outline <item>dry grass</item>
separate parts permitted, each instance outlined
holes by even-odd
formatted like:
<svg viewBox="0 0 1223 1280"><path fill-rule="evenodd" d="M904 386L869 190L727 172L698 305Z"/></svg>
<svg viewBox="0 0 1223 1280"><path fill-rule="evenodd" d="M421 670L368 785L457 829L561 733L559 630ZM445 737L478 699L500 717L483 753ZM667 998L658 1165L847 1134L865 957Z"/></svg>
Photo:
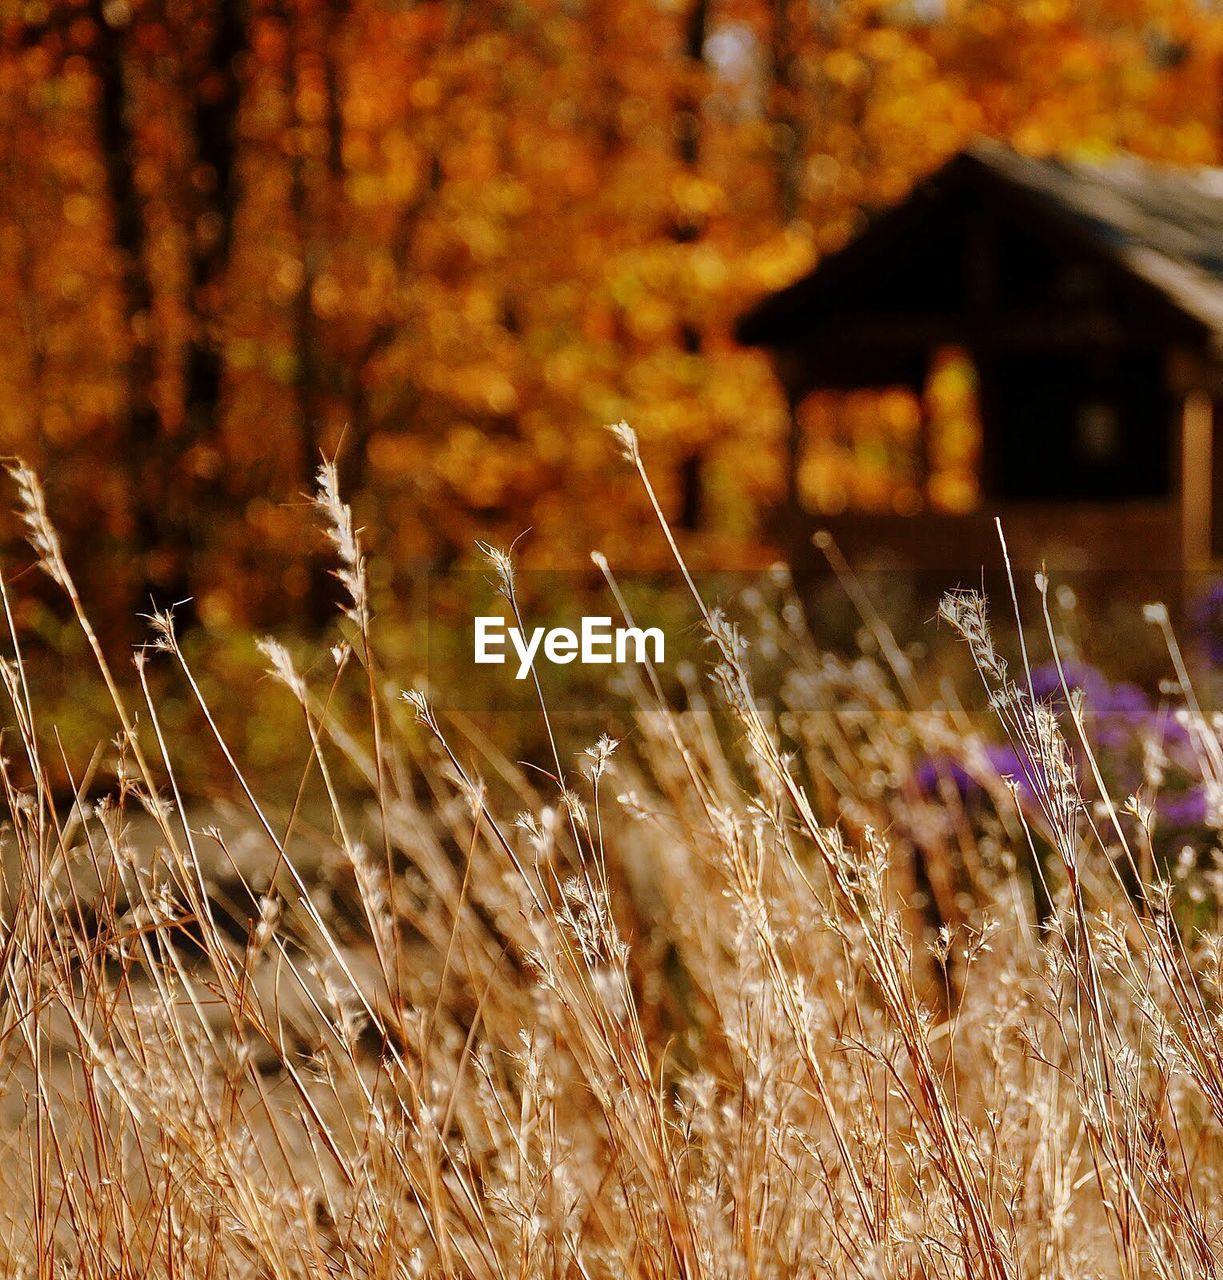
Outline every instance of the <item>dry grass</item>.
<svg viewBox="0 0 1223 1280"><path fill-rule="evenodd" d="M1209 1276L1219 1256L1223 1051L1219 1013L1223 948L1215 933L1187 927L1182 902L1214 900L1212 867L1188 866L1161 880L1149 803L1108 796L1092 752L1090 709L1072 695L1060 715L999 657L980 598L949 596L942 615L964 638L983 679L982 720L995 715L1030 767L1022 792L990 770L969 717L929 697L876 617L873 651L847 663L815 649L794 607L761 622L791 665L780 701L756 696L737 629L693 595L710 637L711 677L672 706L644 671L632 752L605 739L575 756L555 736L547 774L467 758L422 694L392 697L373 642L359 538L326 468L319 499L352 602L330 676L306 680L276 643L265 648L311 753L301 795L322 798L332 817L324 838L268 811L224 740L166 616L137 664L136 700L94 647L115 707L119 777L112 801L57 807L47 781L55 734L41 723L15 631L4 670L12 723L3 778L9 813L0 974L0 1077L5 1115L0 1261L4 1275L355 1277L865 1277ZM260 873L223 832L193 830L143 670L155 651L177 665L226 757L263 854ZM32 475L17 474L34 547L92 636ZM1223 748L1179 667L1181 714L1206 786L1223 795ZM913 785L918 761L959 758L978 780L971 802L944 777L934 796ZM367 723L341 723L331 695L351 678L368 689ZM365 780L364 809L339 784L340 770ZM494 559L515 610L512 562ZM133 841L138 812L157 838ZM649 488L630 432L625 452Z"/></svg>

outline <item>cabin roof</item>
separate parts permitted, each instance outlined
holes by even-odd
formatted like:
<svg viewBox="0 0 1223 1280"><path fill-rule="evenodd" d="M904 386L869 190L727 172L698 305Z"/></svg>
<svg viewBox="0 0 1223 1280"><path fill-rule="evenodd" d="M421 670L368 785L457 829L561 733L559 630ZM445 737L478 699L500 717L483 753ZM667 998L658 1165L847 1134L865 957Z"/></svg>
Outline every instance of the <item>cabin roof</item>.
<svg viewBox="0 0 1223 1280"><path fill-rule="evenodd" d="M996 142L978 141L918 185L904 201L879 215L855 241L828 257L795 283L764 298L739 319L735 334L744 344L778 348L795 345L822 323L836 317L858 272L867 268L877 244L913 231L946 200L1018 197L1022 207L1082 249L1124 271L1154 301L1164 300L1207 345L1223 350L1223 167L1176 167L1124 155L1099 163L1024 156Z"/></svg>

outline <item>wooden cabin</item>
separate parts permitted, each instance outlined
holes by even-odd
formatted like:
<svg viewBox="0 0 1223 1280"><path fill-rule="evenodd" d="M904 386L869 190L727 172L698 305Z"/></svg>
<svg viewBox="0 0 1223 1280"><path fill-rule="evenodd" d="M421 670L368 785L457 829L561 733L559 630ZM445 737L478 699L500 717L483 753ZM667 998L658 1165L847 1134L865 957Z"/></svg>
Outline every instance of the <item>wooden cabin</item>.
<svg viewBox="0 0 1223 1280"><path fill-rule="evenodd" d="M968 570L999 559L993 517L1001 515L1016 563L1063 568L1173 570L1204 568L1223 557L1223 169L1168 167L1126 156L1097 164L1026 157L984 141L959 154L807 275L756 304L737 324L739 341L768 350L790 407L788 500L778 528L798 566L810 560L810 534L825 526L858 561ZM941 510L930 487L927 425L918 427L916 497L904 510L815 509L801 483L812 433L803 426L803 407L811 397L899 387L924 396L933 362L950 349L962 353L975 371L977 421L976 498L969 509Z"/></svg>

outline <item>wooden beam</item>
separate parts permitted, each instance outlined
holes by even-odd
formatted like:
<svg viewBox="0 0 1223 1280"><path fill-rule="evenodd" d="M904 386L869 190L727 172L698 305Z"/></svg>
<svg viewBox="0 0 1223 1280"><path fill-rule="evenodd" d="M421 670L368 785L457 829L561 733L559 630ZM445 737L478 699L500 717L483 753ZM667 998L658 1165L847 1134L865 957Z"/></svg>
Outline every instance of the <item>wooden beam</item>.
<svg viewBox="0 0 1223 1280"><path fill-rule="evenodd" d="M786 406L786 428L784 452L785 482L785 517L788 528L797 528L803 511L800 479L805 450L805 442L799 417L799 407L806 392L802 362L793 351L778 351L773 353L773 363L775 375L783 390Z"/></svg>
<svg viewBox="0 0 1223 1280"><path fill-rule="evenodd" d="M1204 391L1216 397L1223 396L1223 360L1208 352L1200 352L1182 348L1175 348L1168 354L1168 385L1175 393L1184 394L1194 391Z"/></svg>
<svg viewBox="0 0 1223 1280"><path fill-rule="evenodd" d="M1180 492L1182 547L1182 567L1186 569L1201 569L1210 563L1212 550L1214 470L1213 463L1213 406L1211 398L1202 391L1191 391L1183 398L1181 416L1181 437Z"/></svg>
<svg viewBox="0 0 1223 1280"><path fill-rule="evenodd" d="M1061 305L996 311L976 316L950 312L909 311L890 315L848 312L839 316L836 321L811 330L793 349L801 350L828 346L911 349L942 345L963 345L966 341L998 347L1043 350L1075 346L1153 347L1149 325L1126 324L1128 318L1098 307L1070 308Z"/></svg>

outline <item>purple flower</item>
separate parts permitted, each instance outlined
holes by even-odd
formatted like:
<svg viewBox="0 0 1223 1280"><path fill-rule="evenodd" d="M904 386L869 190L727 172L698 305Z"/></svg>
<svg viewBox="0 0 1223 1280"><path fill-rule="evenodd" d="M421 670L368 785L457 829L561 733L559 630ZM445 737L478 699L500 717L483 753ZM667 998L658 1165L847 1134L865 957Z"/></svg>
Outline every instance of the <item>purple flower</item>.
<svg viewBox="0 0 1223 1280"><path fill-rule="evenodd" d="M939 793L941 779L947 779L963 799L980 788L961 762L950 756L926 757L919 763L914 773L914 780L920 793L931 798Z"/></svg>
<svg viewBox="0 0 1223 1280"><path fill-rule="evenodd" d="M1097 727L1097 740L1105 750L1121 750L1138 740L1141 729L1148 728L1154 731L1157 727L1150 699L1144 691L1134 684L1123 682L1106 686L1094 708L1089 705L1088 711L1093 714Z"/></svg>
<svg viewBox="0 0 1223 1280"><path fill-rule="evenodd" d="M1119 752L1136 743L1142 728L1156 729L1152 704L1147 694L1138 686L1128 682L1112 683L1097 669L1085 663L1070 660L1063 665L1066 684L1071 690L1081 690L1085 700L1085 716L1093 723L1095 740L1104 751ZM1032 691L1038 700L1050 702L1057 710L1064 710L1066 701L1057 665L1050 663L1034 669L1032 673Z"/></svg>
<svg viewBox="0 0 1223 1280"><path fill-rule="evenodd" d="M1161 716L1152 717L1151 726L1157 740L1161 741L1165 749L1183 748L1189 750L1192 746L1192 738L1188 725L1175 715L1166 713Z"/></svg>
<svg viewBox="0 0 1223 1280"><path fill-rule="evenodd" d="M1043 777L1043 772L1030 761L1026 755L1008 744L987 746L986 755L990 764L1004 781L1015 781L1021 799L1029 803L1034 803L1037 797L1034 784L1039 784Z"/></svg>
<svg viewBox="0 0 1223 1280"><path fill-rule="evenodd" d="M914 781L921 794L928 797L935 797L939 794L940 782L944 779L953 786L962 799L966 800L982 794L983 788L961 761L949 755L941 755L922 759L914 770ZM1007 744L986 746L984 754L989 765L1003 780L1015 780L1022 800L1035 803L1036 795L1032 783L1042 776L1027 762L1025 757Z"/></svg>
<svg viewBox="0 0 1223 1280"><path fill-rule="evenodd" d="M1156 804L1158 818L1165 825L1177 828L1201 827L1206 825L1207 808L1205 795L1200 788L1192 788L1187 790L1174 792L1165 792L1158 797Z"/></svg>
<svg viewBox="0 0 1223 1280"><path fill-rule="evenodd" d="M1065 702L1062 679L1064 673L1066 686L1072 690L1082 690L1090 708L1105 696L1109 687L1107 679L1095 668L1086 663L1071 660L1063 663L1060 674L1056 663L1046 663L1031 670L1031 692L1038 701L1049 701L1059 707L1064 706Z"/></svg>

